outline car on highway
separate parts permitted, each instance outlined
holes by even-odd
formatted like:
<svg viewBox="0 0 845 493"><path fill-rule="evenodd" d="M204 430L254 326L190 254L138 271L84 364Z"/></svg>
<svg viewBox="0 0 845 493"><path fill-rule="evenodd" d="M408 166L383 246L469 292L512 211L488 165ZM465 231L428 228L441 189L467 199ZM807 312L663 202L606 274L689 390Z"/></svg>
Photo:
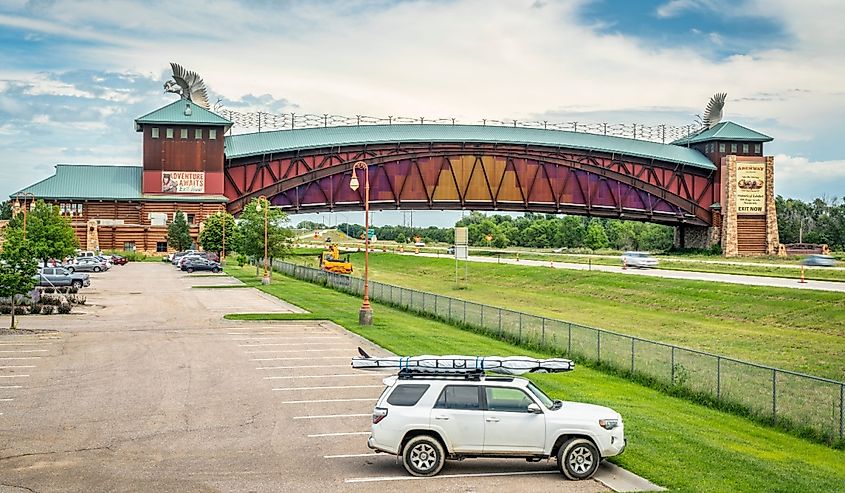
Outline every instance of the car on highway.
<svg viewBox="0 0 845 493"><path fill-rule="evenodd" d="M217 273L221 271L221 267L219 263L200 257L185 257L181 264L181 270L190 273L197 271L210 271L214 273Z"/></svg>
<svg viewBox="0 0 845 493"><path fill-rule="evenodd" d="M47 267L41 269L38 275L36 273L37 283L38 286L47 287L62 287L69 286L78 288L90 286L90 279L88 274L80 273L75 273L61 267Z"/></svg>
<svg viewBox="0 0 845 493"><path fill-rule="evenodd" d="M72 263L65 265L65 269L72 273L75 272L100 272L107 271L109 268L108 264L94 257L80 257L75 259Z"/></svg>
<svg viewBox="0 0 845 493"><path fill-rule="evenodd" d="M603 459L621 454L627 445L621 415L610 408L589 404L553 400L528 379L516 377L482 376L474 378L434 375L404 376L400 374L383 379L386 387L374 408L368 447L376 451L400 456L406 470L413 476L434 476L441 470L445 460L481 457L501 457L520 458L534 462L556 457L559 471L570 480L588 479L594 474Z"/></svg>
<svg viewBox="0 0 845 493"><path fill-rule="evenodd" d="M647 252L631 251L624 252L621 258L624 265L637 268L656 268L658 265L658 260Z"/></svg>
<svg viewBox="0 0 845 493"><path fill-rule="evenodd" d="M814 255L809 255L802 261L802 265L811 266L830 267L835 266L836 262L834 258L829 255L813 254Z"/></svg>
<svg viewBox="0 0 845 493"><path fill-rule="evenodd" d="M455 247L453 246L449 246L447 249L447 253L448 255L452 255L455 254Z"/></svg>
<svg viewBox="0 0 845 493"><path fill-rule="evenodd" d="M414 247L421 248L426 246L425 242L419 241L414 243Z"/></svg>

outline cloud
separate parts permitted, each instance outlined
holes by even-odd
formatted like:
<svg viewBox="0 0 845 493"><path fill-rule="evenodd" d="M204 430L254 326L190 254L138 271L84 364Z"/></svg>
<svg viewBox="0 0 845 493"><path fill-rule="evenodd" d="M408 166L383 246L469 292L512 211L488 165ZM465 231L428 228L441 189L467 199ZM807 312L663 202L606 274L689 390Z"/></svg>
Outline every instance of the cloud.
<svg viewBox="0 0 845 493"><path fill-rule="evenodd" d="M845 197L845 159L826 161L814 161L802 156L793 156L778 154L775 158L775 181L776 193L788 197L794 197L809 200L823 195ZM824 188L820 190L820 183L826 184Z"/></svg>

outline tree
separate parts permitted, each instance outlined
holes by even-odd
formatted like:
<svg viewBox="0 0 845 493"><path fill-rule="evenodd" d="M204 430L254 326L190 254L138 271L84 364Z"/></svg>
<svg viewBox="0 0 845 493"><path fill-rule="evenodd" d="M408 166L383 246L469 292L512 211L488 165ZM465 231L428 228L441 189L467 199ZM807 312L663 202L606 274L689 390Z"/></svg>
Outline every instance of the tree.
<svg viewBox="0 0 845 493"><path fill-rule="evenodd" d="M0 220L10 220L12 217L12 210L11 201L6 201L1 203L0 204Z"/></svg>
<svg viewBox="0 0 845 493"><path fill-rule="evenodd" d="M0 298L11 298L12 311L10 329L16 329L16 300L19 295L24 295L33 289L36 283L35 277L38 272L37 262L33 252L32 242L23 238L22 230L15 229L7 230L2 252L0 252Z"/></svg>
<svg viewBox="0 0 845 493"><path fill-rule="evenodd" d="M45 266L49 259L61 259L73 255L79 244L72 226L68 220L61 216L58 206L46 203L42 200L38 200L32 209L28 211L25 217L26 222L25 235L23 234L24 214L20 213L11 220L7 229L14 230L20 230L22 241L24 236L29 244L29 250L34 257L43 261Z"/></svg>
<svg viewBox="0 0 845 493"><path fill-rule="evenodd" d="M221 211L206 218L203 224L203 228L199 236L199 243L205 251L217 252L219 256L223 249L223 226L225 222L225 246L227 251L231 251L236 250L240 240L240 235L238 227L232 215L224 211Z"/></svg>
<svg viewBox="0 0 845 493"><path fill-rule="evenodd" d="M264 254L265 213L267 213L267 253L269 258L283 258L289 255L294 234L290 229L283 226L288 220L287 214L276 208L263 209L270 205L262 199L255 199L246 206L240 216L238 226L240 237L239 252L256 259L263 258Z"/></svg>
<svg viewBox="0 0 845 493"><path fill-rule="evenodd" d="M596 221L591 221L587 228L585 237L584 238L584 242L585 246L594 250L600 249L608 247L609 243L607 236L603 227Z"/></svg>
<svg viewBox="0 0 845 493"><path fill-rule="evenodd" d="M189 227L185 215L181 210L177 210L174 215L174 219L168 227L167 238L168 245L178 251L183 251L189 248L193 242L189 232Z"/></svg>

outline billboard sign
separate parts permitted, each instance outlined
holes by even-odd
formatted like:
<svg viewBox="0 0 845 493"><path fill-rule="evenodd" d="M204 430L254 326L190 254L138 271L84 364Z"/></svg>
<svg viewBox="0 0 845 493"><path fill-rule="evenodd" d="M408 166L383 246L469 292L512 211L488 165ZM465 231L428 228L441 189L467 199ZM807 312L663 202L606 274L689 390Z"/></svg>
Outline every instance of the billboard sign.
<svg viewBox="0 0 845 493"><path fill-rule="evenodd" d="M736 176L737 180L736 193L737 215L759 215L765 213L765 195L766 173L766 166L765 162L737 162L737 168Z"/></svg>
<svg viewBox="0 0 845 493"><path fill-rule="evenodd" d="M203 172L162 171L162 193L205 193L205 173Z"/></svg>

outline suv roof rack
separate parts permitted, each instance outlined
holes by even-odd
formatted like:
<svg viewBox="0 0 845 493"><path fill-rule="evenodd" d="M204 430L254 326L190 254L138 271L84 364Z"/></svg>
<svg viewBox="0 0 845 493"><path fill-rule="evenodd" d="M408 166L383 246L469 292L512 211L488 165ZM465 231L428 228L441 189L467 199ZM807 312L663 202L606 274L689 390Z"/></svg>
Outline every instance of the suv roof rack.
<svg viewBox="0 0 845 493"><path fill-rule="evenodd" d="M402 380L423 379L454 379L473 380L478 381L485 375L483 370L478 369L462 370L458 369L454 370L438 369L402 368L398 373L398 378Z"/></svg>

